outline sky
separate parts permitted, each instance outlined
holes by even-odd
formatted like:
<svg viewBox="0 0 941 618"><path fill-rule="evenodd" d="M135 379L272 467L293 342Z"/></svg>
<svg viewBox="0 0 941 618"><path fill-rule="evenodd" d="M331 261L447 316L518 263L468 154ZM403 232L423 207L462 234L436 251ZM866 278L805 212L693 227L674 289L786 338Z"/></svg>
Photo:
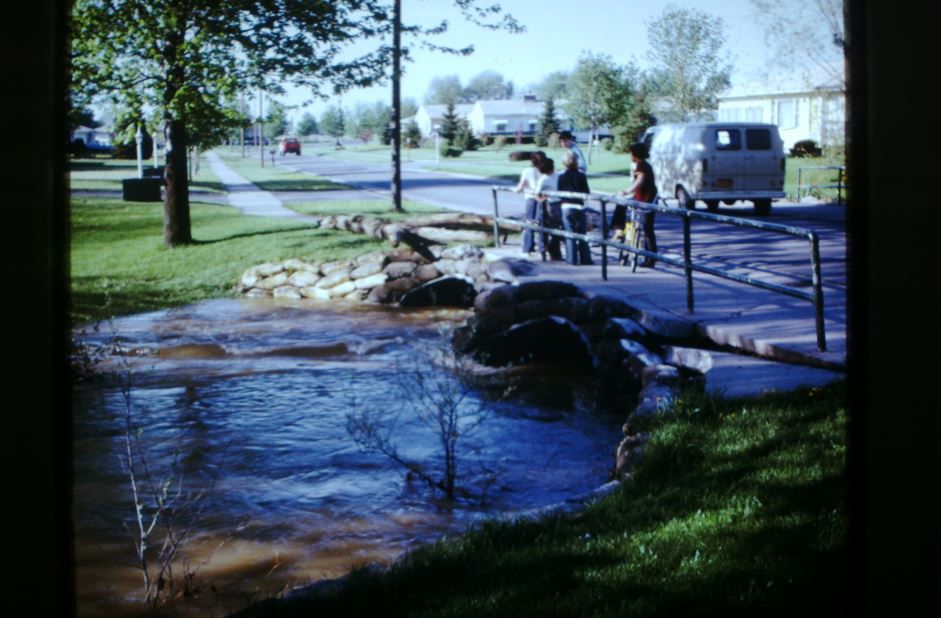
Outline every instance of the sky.
<svg viewBox="0 0 941 618"><path fill-rule="evenodd" d="M724 48L733 67L732 81L734 89L765 74L770 57L765 48L764 31L756 24L756 11L749 0L672 0L668 2L622 0L495 0L527 28L526 32L517 34L487 30L465 21L450 0L402 0L403 22L431 26L444 18L449 20L449 32L434 38L437 43L457 47L473 44L476 52L464 57L425 50L416 46L413 50L414 61L403 66L402 97L421 103L433 78L457 74L465 87L473 76L492 69L514 83L516 95L522 95L527 85L536 83L553 71L572 71L582 51L609 55L618 64L637 63L642 69L650 66L646 56L648 22L660 16L668 5L699 10L724 19L728 41ZM296 122L306 110L318 118L328 105L339 103L348 110L357 104L391 100L391 85L385 85L348 92L340 98L301 106L309 96L304 90L288 89L288 95L277 98L284 104L296 107L288 113ZM493 0L482 0L481 5L487 6Z"/></svg>

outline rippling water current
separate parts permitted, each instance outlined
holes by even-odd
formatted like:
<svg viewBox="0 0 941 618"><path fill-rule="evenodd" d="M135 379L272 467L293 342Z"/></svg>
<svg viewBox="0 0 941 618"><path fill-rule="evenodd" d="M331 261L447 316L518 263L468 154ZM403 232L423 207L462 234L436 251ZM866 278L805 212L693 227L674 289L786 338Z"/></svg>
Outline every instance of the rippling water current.
<svg viewBox="0 0 941 618"><path fill-rule="evenodd" d="M441 467L438 436L415 418L415 401L401 387L403 374L440 372L420 359L441 351L439 327L459 324L467 313L437 310L409 311L354 307L339 310L317 305L255 300L216 300L176 309L122 318L75 336L93 344L120 343L126 355L106 354L96 368L108 375L80 383L74 389L74 510L77 591L80 615L129 615L140 611L141 574L131 566L133 552L126 526L134 527L134 509L125 461L125 412L129 413L134 436L153 479L172 477L186 495L206 494L198 503L202 510L184 551L197 594L170 609L178 615L218 615L293 586L343 574L355 565L391 560L416 544L457 533L476 521L551 504L606 482L623 417L603 404L590 377L561 368L546 368L480 383L464 406L487 412L484 422L458 442L458 484L463 494L449 502L376 451L361 452L346 428L350 411L378 413L385 429L396 419L392 436L401 454L433 472Z"/></svg>

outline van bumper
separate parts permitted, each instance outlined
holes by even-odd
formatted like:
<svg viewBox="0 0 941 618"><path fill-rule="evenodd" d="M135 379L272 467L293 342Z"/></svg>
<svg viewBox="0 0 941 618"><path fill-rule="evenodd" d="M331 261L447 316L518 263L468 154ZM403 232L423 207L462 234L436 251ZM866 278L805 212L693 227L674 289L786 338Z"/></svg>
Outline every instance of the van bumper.
<svg viewBox="0 0 941 618"><path fill-rule="evenodd" d="M695 196L691 196L692 199L703 200L742 200L765 199L783 199L787 195L782 191L737 191L733 192L723 191L698 192Z"/></svg>

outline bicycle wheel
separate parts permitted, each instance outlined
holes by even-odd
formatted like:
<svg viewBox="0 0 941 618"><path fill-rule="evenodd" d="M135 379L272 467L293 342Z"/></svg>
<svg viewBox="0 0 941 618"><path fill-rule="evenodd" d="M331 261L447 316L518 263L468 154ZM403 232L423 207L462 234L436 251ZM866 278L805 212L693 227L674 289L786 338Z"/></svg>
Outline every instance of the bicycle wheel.
<svg viewBox="0 0 941 618"><path fill-rule="evenodd" d="M629 245L637 249L641 249L644 241L641 232L640 226L636 223L632 227L632 232ZM636 272L637 267L640 260L640 255L635 252L631 252L630 260L631 270L632 272Z"/></svg>

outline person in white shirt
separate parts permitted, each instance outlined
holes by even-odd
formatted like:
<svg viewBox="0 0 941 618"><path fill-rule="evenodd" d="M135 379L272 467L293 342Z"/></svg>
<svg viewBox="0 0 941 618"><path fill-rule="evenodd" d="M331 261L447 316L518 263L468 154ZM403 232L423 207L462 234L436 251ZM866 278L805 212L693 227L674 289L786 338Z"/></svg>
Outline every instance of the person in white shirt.
<svg viewBox="0 0 941 618"><path fill-rule="evenodd" d="M545 159L545 153L541 151L534 151L530 159L532 165L522 171L518 184L513 191L518 193L523 192L526 199L525 206L525 216L528 222L537 223L538 215L537 187L541 174L540 169ZM528 229L523 231L522 250L521 255L526 256L533 251L534 237L534 232Z"/></svg>
<svg viewBox="0 0 941 618"><path fill-rule="evenodd" d="M544 195L543 191L558 191L558 175L555 171L553 158L546 158L541 170L542 174L537 187L538 198L545 213L545 227L563 229L561 199L557 197ZM557 236L545 234L544 242L551 260L562 260L561 239Z"/></svg>

